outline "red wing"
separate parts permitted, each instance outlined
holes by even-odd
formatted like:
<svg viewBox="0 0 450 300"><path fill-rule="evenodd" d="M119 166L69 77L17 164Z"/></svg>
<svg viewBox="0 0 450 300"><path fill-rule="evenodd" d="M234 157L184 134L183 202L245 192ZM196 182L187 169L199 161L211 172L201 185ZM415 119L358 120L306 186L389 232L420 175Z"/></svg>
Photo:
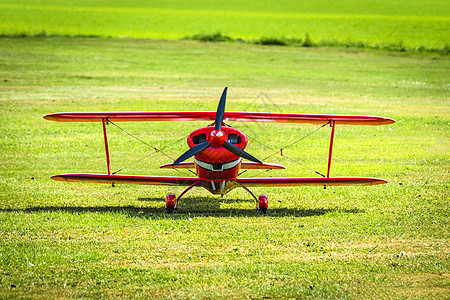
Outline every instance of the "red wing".
<svg viewBox="0 0 450 300"><path fill-rule="evenodd" d="M44 116L45 119L49 120L65 122L101 122L103 119L115 122L124 121L188 121L215 120L216 111L203 112L195 111L188 111L174 112L163 111L159 112L77 112L55 113ZM373 116L343 115L298 114L292 113L277 113L255 112L225 112L224 121L274 122L287 123L301 123L324 124L334 120L335 124L358 125L382 125L394 123L395 121L389 118Z"/></svg>
<svg viewBox="0 0 450 300"><path fill-rule="evenodd" d="M300 123L323 124L333 121L337 124L356 125L382 125L394 123L395 121L389 118L384 117L372 116L344 115L313 114L280 113L255 112L230 112L225 114L225 121L242 121L265 122L294 123Z"/></svg>
<svg viewBox="0 0 450 300"><path fill-rule="evenodd" d="M189 186L193 184L198 181L198 178L192 177L175 177L153 176L127 175L117 175L95 174L62 174L50 177L55 180L70 182L83 181L101 183L129 183L145 185L161 185L184 186Z"/></svg>
<svg viewBox="0 0 450 300"><path fill-rule="evenodd" d="M384 184L388 181L381 179L376 178L358 177L332 177L328 178L324 177L315 177L293 178L288 178L241 178L237 179L237 181L248 187L267 186L277 187L280 186L290 186L311 185L328 186L351 185L373 185Z"/></svg>

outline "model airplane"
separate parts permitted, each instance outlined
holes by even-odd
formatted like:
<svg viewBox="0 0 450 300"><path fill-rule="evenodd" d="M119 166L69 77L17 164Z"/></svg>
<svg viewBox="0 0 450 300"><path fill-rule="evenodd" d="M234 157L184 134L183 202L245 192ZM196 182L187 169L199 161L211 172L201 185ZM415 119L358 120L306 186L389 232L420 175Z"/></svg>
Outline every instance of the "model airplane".
<svg viewBox="0 0 450 300"><path fill-rule="evenodd" d="M148 185L161 185L186 186L187 188L177 197L172 193L167 194L165 208L169 214L177 208L180 198L193 187L202 187L214 194L224 195L236 187L243 187L256 201L258 210L265 214L268 208L268 196L263 194L256 197L249 188L259 186L269 186L273 187L284 186L316 185L323 186L350 185L374 185L387 183L383 179L364 177L330 177L330 170L335 127L337 124L356 125L381 125L395 123L393 119L370 116L292 114L249 112L225 112L227 88L223 92L216 112L193 112L189 111L173 112L115 112L57 113L46 115L44 119L65 122L102 122L107 166L107 174L64 174L52 176L55 180L71 182L76 181L85 181L103 183L130 183ZM330 124L331 132L328 160L327 176L321 177L258 178L238 178L239 171L245 169L285 169L281 164L264 163L245 151L248 141L247 135L238 130L224 125L223 120L234 121ZM180 177L125 175L117 175L111 173L106 126L107 122L134 121L197 121L199 120L215 120L212 125L193 131L186 140L190 148L172 163L162 165L161 168L178 168L195 169L198 177ZM183 162L192 157L194 161L188 162Z"/></svg>

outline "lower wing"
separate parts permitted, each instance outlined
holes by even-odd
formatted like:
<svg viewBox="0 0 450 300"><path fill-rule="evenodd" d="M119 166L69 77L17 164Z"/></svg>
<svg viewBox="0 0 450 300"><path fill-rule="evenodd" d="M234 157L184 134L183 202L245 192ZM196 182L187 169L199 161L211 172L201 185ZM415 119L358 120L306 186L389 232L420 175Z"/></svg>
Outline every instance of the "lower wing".
<svg viewBox="0 0 450 300"><path fill-rule="evenodd" d="M52 179L60 181L72 182L83 181L99 183L129 183L147 185L161 185L184 186L189 186L199 181L197 177L177 177L155 176L129 175L86 174L61 174L52 176ZM301 178L297 177L291 178L288 177L284 178L241 178L235 179L240 183L248 187L267 186L294 186L309 185L328 186L351 185L375 185L388 183L383 179L364 177L305 177Z"/></svg>
<svg viewBox="0 0 450 300"><path fill-rule="evenodd" d="M62 174L58 175L55 175L50 178L60 181L72 182L83 181L101 183L129 183L147 185L161 185L184 186L189 186L197 182L198 182L198 178L192 177L176 177L154 176L128 175L118 175L96 174Z"/></svg>
<svg viewBox="0 0 450 300"><path fill-rule="evenodd" d="M292 178L287 177L285 178L238 178L237 181L242 184L248 187L267 186L277 187L280 186L297 186L308 185L329 186L352 185L373 185L384 184L388 182L383 179L364 177L306 177L300 178L296 177Z"/></svg>

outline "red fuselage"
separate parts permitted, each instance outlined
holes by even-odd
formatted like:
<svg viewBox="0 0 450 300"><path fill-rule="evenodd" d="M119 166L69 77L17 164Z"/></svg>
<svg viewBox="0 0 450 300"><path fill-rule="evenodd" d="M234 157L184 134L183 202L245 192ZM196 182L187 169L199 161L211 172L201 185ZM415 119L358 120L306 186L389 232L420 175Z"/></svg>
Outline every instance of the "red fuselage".
<svg viewBox="0 0 450 300"><path fill-rule="evenodd" d="M223 126L220 131L215 129L213 125L193 131L188 137L187 142L190 148L205 141L209 142L210 146L198 153L194 157L198 178L203 181L213 182L210 190L212 193L223 194L232 188L226 183L237 178L242 158L232 153L223 147L223 142L227 141L233 144L243 150L246 148L248 141L247 136L242 132L233 128Z"/></svg>

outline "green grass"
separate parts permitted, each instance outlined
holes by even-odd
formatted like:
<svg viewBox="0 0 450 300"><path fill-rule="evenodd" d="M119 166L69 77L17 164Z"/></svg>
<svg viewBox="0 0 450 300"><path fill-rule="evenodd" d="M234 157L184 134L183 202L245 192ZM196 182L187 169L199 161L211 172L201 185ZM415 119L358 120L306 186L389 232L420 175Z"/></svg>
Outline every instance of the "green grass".
<svg viewBox="0 0 450 300"><path fill-rule="evenodd" d="M447 298L449 293L449 84L450 60L446 56L314 48L270 47L231 43L206 44L189 41L165 41L88 38L1 38L0 46L0 298L79 298L83 297L174 298ZM180 209L173 216L164 213L164 195L169 192L181 193L181 188L122 185L115 186L84 183L69 184L50 180L51 175L67 172L106 172L100 124L50 122L41 118L44 114L61 111L215 110L224 85L229 87L227 110L383 115L397 120L396 124L379 127L357 126L337 126L332 176L372 176L388 179L388 185L369 187L335 187L257 188L254 193L268 193L271 209L266 217L258 215L250 196L241 189L234 190L224 198L216 197L201 189L194 189L182 200ZM288 169L276 172L247 172L245 176L316 176L308 167L325 173L329 128L323 128L309 138L284 151L285 157L275 156L268 161L285 164ZM159 165L171 160L157 153L138 163L132 163L152 151L109 125L113 170L125 167L121 174L156 174L184 176L189 173L158 169ZM174 143L205 122L120 123L124 128L175 157L188 148L183 140ZM243 123L234 122L234 126L277 150L318 127L310 125ZM258 158L272 153L252 141L247 150Z"/></svg>
<svg viewBox="0 0 450 300"><path fill-rule="evenodd" d="M399 50L430 50L448 53L450 20L450 4L444 0L425 1L421 0L407 1L397 0L359 1L355 0L335 1L243 1L127 1L125 5L122 1L58 1L52 0L38 1L32 0L18 1L2 0L0 4L0 34L12 36L29 36L40 35L122 37L166 39L178 39L199 36L209 36L219 33L226 37L252 42L283 41L289 44L302 44L307 33L314 44L330 46L351 46Z"/></svg>

